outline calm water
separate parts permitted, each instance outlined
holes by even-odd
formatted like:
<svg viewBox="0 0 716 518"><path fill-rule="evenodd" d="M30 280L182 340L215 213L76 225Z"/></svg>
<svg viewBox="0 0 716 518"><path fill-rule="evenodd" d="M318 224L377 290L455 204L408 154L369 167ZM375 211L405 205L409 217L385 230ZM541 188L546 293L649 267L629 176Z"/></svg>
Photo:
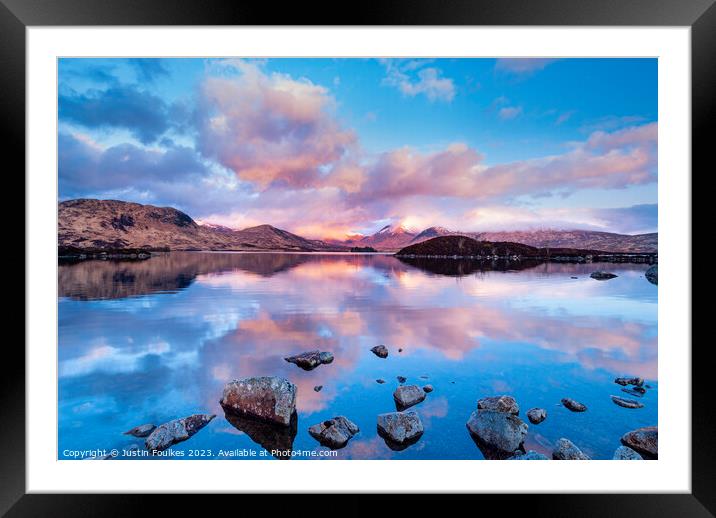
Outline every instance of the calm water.
<svg viewBox="0 0 716 518"><path fill-rule="evenodd" d="M407 264L387 255L252 254L175 252L140 262L91 261L59 266L59 458L65 449L123 448L144 441L121 433L148 421L157 424L195 413L215 413L218 417L189 440L172 447L172 451L211 450L263 451L248 435L227 421L218 402L225 382L238 377L261 375L284 376L298 386L298 423L294 450L325 450L306 432L309 425L344 414L362 429L337 456L346 459L483 459L465 424L480 397L510 393L518 400L524 421L527 409L538 406L548 410L547 421L530 427L525 447L549 454L556 439L567 437L593 458L611 458L623 432L657 423L657 288L644 278L645 265L534 265L518 271L481 270L471 263L441 262ZM395 410L392 395L399 375L408 377L407 384L432 384L435 390L416 407L426 429L419 442L400 452L392 451L376 433L376 415ZM617 407L608 396L624 394L612 378L623 375L643 376L651 387L641 400L646 407L634 410ZM284 361L282 357L311 349L333 351L336 361L308 372ZM574 414L558 404L563 397L571 397L588 405L588 412ZM617 279L599 282L587 276L598 268L618 273ZM251 434L266 444L291 439L255 431ZM379 343L391 350L388 359L379 359L368 350Z"/></svg>

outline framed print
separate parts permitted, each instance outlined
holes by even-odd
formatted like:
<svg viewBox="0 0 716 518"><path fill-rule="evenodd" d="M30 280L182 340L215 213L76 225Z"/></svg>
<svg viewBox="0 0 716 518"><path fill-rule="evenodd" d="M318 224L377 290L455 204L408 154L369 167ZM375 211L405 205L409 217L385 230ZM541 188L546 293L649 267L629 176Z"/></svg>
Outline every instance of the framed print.
<svg viewBox="0 0 716 518"><path fill-rule="evenodd" d="M2 9L6 138L26 175L26 350L8 376L4 428L3 509L13 516L75 510L87 501L104 514L136 512L140 493L532 493L552 515L588 514L713 515L712 421L702 348L692 338L692 169L706 160L706 130L713 120L715 8L709 3L631 2L618 9L598 3L455 2L453 9L398 3L357 14L356 19L323 21L241 5L196 3L179 12L163 1L141 6L68 1L54 3L5 1Z"/></svg>

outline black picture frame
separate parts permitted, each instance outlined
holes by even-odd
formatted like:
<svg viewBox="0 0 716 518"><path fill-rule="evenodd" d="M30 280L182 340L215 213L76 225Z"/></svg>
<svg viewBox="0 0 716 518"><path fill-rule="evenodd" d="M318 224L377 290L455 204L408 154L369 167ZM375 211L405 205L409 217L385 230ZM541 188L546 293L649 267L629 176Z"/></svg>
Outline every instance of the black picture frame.
<svg viewBox="0 0 716 518"><path fill-rule="evenodd" d="M0 98L0 125L6 165L12 163L16 172L25 169L25 29L30 26L107 25L460 25L690 26L692 43L692 170L701 169L704 174L713 169L709 154L716 117L716 0L451 0L439 3L430 0L366 1L353 7L335 2L322 2L273 4L243 1L183 0L0 0L0 64L2 87ZM692 493L686 494L492 495L490 503L506 505L513 511L524 510L532 515L565 516L716 516L716 460L713 446L714 428L714 407L710 399L709 342L692 342ZM6 363L2 374L0 444L0 513L9 516L125 516L148 513L147 501L159 498L140 495L25 495L25 398L24 355L16 341L5 343ZM342 504L349 514L371 512L372 504L366 498L347 497ZM177 507L187 514L193 513L185 497L162 498L163 513ZM692 203L693 222L706 217L705 206ZM401 501L402 514L422 504L420 498ZM693 276L697 279L706 267L693 263ZM659 344L663 347L679 347L686 353L691 344ZM692 304L692 316L708 307ZM241 497L241 509L246 509L245 497ZM295 506L301 506L300 500L293 500Z"/></svg>

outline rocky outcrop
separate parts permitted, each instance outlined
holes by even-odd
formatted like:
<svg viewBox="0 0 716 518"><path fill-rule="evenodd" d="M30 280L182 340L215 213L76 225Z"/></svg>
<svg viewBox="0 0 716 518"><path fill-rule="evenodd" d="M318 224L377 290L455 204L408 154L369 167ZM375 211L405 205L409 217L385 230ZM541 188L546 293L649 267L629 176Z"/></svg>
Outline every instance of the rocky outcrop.
<svg viewBox="0 0 716 518"><path fill-rule="evenodd" d="M353 436L359 432L358 426L343 416L338 416L309 427L309 434L317 440L323 445L333 449L338 449L344 447Z"/></svg>
<svg viewBox="0 0 716 518"><path fill-rule="evenodd" d="M658 459L658 427L653 426L651 427L644 427L624 434L621 439L622 444L636 451L645 459Z"/></svg>
<svg viewBox="0 0 716 518"><path fill-rule="evenodd" d="M380 414L377 418L377 432L385 441L389 448L398 451L404 449L418 441L424 432L423 425L417 413L413 411L409 412L399 412Z"/></svg>
<svg viewBox="0 0 716 518"><path fill-rule="evenodd" d="M653 265L645 272L645 276L648 281L655 285L658 285L658 265Z"/></svg>
<svg viewBox="0 0 716 518"><path fill-rule="evenodd" d="M560 438L557 442L553 451L552 456L554 460L591 460L590 457L585 454L575 445L569 440L565 438Z"/></svg>
<svg viewBox="0 0 716 518"><path fill-rule="evenodd" d="M508 412L500 412L489 410L476 410L471 414L466 427L481 446L511 454L521 448L528 431L528 425L515 415Z"/></svg>
<svg viewBox="0 0 716 518"><path fill-rule="evenodd" d="M636 451L628 447L624 446L620 446L614 453L613 460L645 460Z"/></svg>
<svg viewBox="0 0 716 518"><path fill-rule="evenodd" d="M252 377L231 381L225 385L220 403L225 411L260 419L285 426L289 425L292 416L295 412L297 387L286 379L275 377Z"/></svg>
<svg viewBox="0 0 716 518"><path fill-rule="evenodd" d="M124 431L124 435L131 435L135 437L139 437L141 438L149 436L157 427L153 424L144 424L135 427L125 432Z"/></svg>
<svg viewBox="0 0 716 518"><path fill-rule="evenodd" d="M501 395L503 396L488 397L478 400L477 405L477 410L486 410L498 412L505 412L517 415L519 414L519 406L514 398L506 395Z"/></svg>
<svg viewBox="0 0 716 518"><path fill-rule="evenodd" d="M538 424L544 421L547 417L547 413L545 409L541 408L532 408L527 412L527 416L529 420L532 424Z"/></svg>
<svg viewBox="0 0 716 518"><path fill-rule="evenodd" d="M607 280L612 279L617 277L617 275L609 272L596 271L592 273L591 272L590 276L592 279L599 280Z"/></svg>
<svg viewBox="0 0 716 518"><path fill-rule="evenodd" d="M530 450L525 453L519 453L508 458L505 460L549 460L549 458L543 454L537 452L533 450Z"/></svg>
<svg viewBox="0 0 716 518"><path fill-rule="evenodd" d="M625 408L634 409L643 408L643 404L635 400L620 397L612 395L611 398L613 402L617 405Z"/></svg>
<svg viewBox="0 0 716 518"><path fill-rule="evenodd" d="M426 398L426 393L421 388L416 385L408 385L406 386L400 386L394 391L393 396L398 410L404 410L421 402Z"/></svg>
<svg viewBox="0 0 716 518"><path fill-rule="evenodd" d="M644 379L639 377L619 377L615 378L614 382L620 385L624 386L631 385L639 387L642 387L644 383Z"/></svg>
<svg viewBox="0 0 716 518"><path fill-rule="evenodd" d="M371 347L371 351L377 356L381 358L387 358L388 354L388 350L386 346L384 345L378 345L372 348Z"/></svg>
<svg viewBox="0 0 716 518"><path fill-rule="evenodd" d="M297 434L297 414L293 413L289 422L286 426L255 418L237 414L225 411L225 417L228 423L238 430L244 433L254 442L258 444L279 460L290 460L293 449L293 443Z"/></svg>
<svg viewBox="0 0 716 518"><path fill-rule="evenodd" d="M570 398L563 398L561 401L562 405L568 409L574 412L583 412L587 410L587 406Z"/></svg>
<svg viewBox="0 0 716 518"><path fill-rule="evenodd" d="M202 414L196 414L187 417L170 421L159 426L149 434L145 441L146 448L150 451L155 452L160 452L165 450L175 444L186 440L195 434L213 420L216 415Z"/></svg>
<svg viewBox="0 0 716 518"><path fill-rule="evenodd" d="M283 358L288 362L292 363L305 370L310 371L322 364L328 364L332 362L334 358L330 352L323 352L316 350L314 350Z"/></svg>

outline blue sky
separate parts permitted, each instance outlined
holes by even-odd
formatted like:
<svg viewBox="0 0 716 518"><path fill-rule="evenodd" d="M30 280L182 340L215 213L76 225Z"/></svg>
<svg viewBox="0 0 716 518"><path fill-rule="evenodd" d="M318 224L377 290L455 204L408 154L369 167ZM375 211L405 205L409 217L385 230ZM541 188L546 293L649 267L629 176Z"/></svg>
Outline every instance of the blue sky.
<svg viewBox="0 0 716 518"><path fill-rule="evenodd" d="M582 228L630 233L651 232L657 230L657 59L280 59L258 60L220 59L71 59L59 61L59 198L98 197L174 206L201 220L239 228L266 222L311 237L338 237L355 232L368 233L388 223L419 227L439 225L461 230L487 230L541 228Z"/></svg>

